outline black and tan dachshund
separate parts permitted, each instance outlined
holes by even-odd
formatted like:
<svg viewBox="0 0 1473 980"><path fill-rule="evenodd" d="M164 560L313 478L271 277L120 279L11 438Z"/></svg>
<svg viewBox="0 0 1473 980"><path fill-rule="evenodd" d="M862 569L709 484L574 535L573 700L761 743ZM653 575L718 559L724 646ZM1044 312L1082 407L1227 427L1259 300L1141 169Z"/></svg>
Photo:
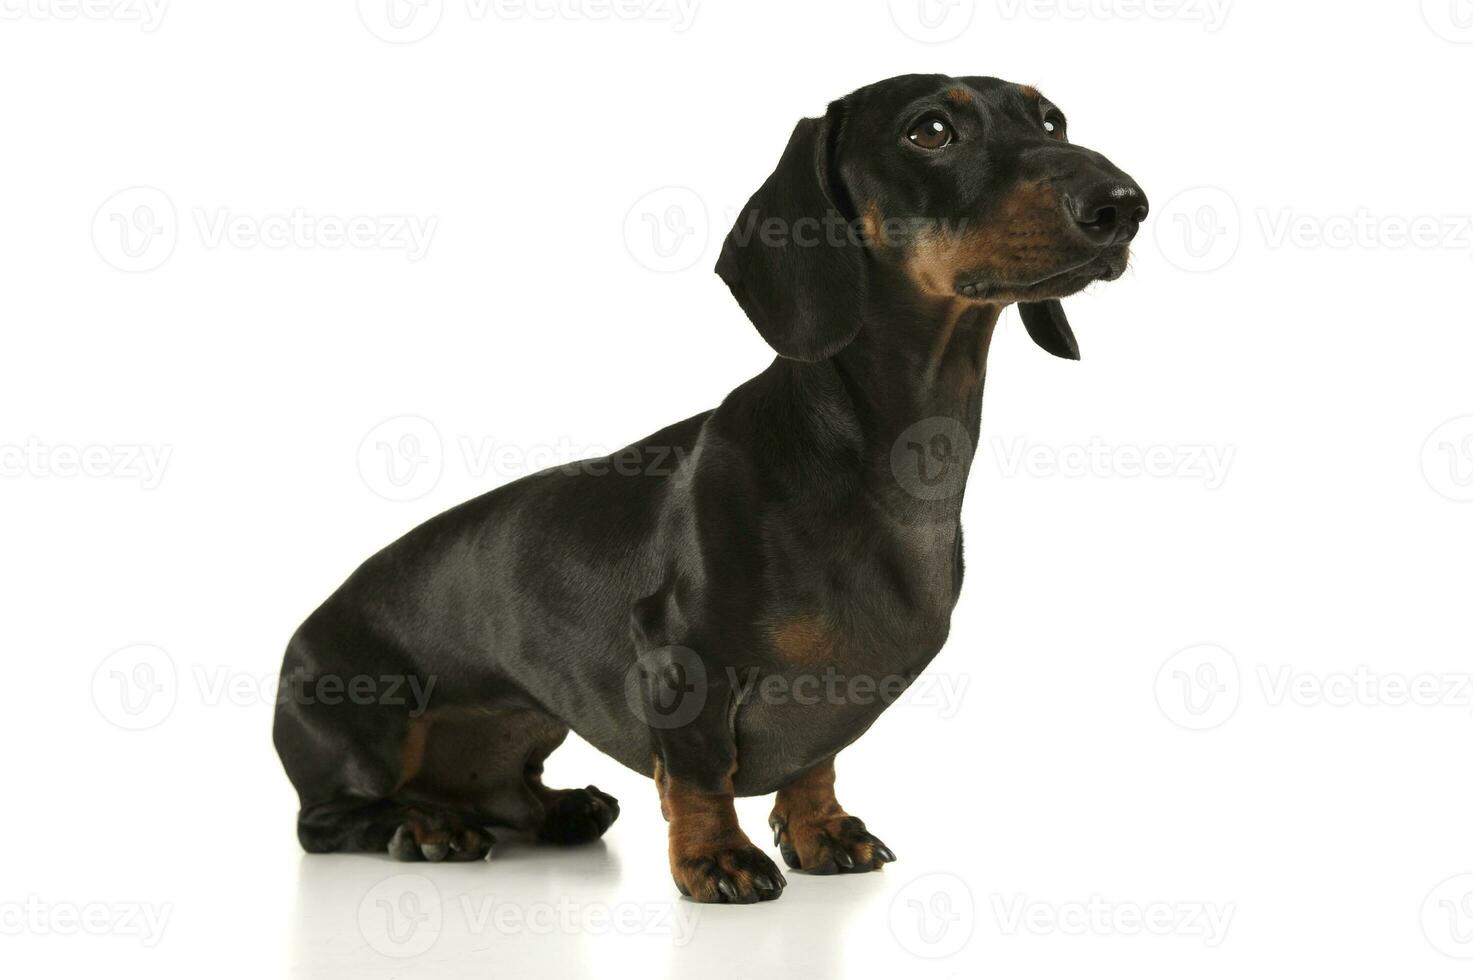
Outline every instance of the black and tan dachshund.
<svg viewBox="0 0 1473 980"><path fill-rule="evenodd" d="M941 650L962 581L961 493L977 442L988 346L1002 310L1015 302L1029 334L1050 353L1076 359L1079 351L1058 299L1122 274L1148 202L1135 182L1098 153L1069 143L1064 114L1036 90L991 78L908 75L873 84L831 104L823 117L799 122L781 159L726 238L716 270L777 357L767 369L729 394L718 408L669 426L611 457L535 473L438 515L369 559L297 630L286 651L274 743L300 797L299 840L308 852L385 850L399 860L477 859L490 853L492 826L524 830L555 844L599 838L619 814L617 801L596 789L551 789L542 783L543 762L571 730L628 767L654 778L669 831L669 861L678 890L698 902L748 902L779 897L787 880L737 823L733 797L777 793L770 823L788 866L816 873L871 871L895 856L834 798L834 760ZM390 678L428 695L428 705L383 690Z"/></svg>

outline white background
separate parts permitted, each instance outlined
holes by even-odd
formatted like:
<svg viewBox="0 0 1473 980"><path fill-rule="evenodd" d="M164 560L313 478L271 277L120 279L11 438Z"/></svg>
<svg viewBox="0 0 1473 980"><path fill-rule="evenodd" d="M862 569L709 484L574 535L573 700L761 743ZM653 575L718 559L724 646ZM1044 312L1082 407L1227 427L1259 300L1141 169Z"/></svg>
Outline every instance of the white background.
<svg viewBox="0 0 1473 980"><path fill-rule="evenodd" d="M384 1L230 3L105 1L80 13L66 0L0 0L4 368L0 417L6 843L0 850L0 952L9 976L1010 976L1466 975L1472 945L1473 861L1468 553L1473 546L1473 339L1466 300L1473 246L1465 98L1473 81L1473 11L1464 0L1419 3L921 0L634 3L634 20L563 6L550 17L463 0L431 0L395 29ZM904 71L992 74L1038 85L1070 115L1072 138L1108 154L1146 187L1154 206L1129 276L1069 304L1085 355L1077 366L1042 355L1009 315L993 349L980 452L966 501L969 576L949 642L917 698L893 709L839 761L840 798L900 855L882 874L830 879L796 876L778 903L713 909L675 900L653 786L579 743L551 759L552 784L597 784L621 798L624 814L601 845L563 853L509 844L485 866L401 866L375 856L303 857L293 836L295 799L269 744L272 684L284 643L300 620L368 553L447 506L548 464L608 450L712 405L771 357L710 268L730 217L771 169L795 120L858 85ZM767 799L740 803L746 829L765 846ZM394 229L406 218L427 234L412 251ZM293 214L307 232L273 238ZM352 218L362 241L333 237Z"/></svg>

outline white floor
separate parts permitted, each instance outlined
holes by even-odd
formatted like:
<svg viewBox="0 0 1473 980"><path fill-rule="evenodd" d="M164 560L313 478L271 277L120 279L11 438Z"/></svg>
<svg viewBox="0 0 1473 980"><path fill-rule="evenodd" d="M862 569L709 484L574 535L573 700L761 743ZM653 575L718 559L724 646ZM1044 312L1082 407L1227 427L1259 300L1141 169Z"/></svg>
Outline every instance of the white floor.
<svg viewBox="0 0 1473 980"><path fill-rule="evenodd" d="M1309 739L1303 712L1268 711L1245 691L1238 718L1206 742L1157 714L1145 720L1156 745L1112 735L1065 744L1021 728L980 754L977 739L990 729L898 705L850 755L847 800L900 856L881 874L827 878L791 874L782 899L755 907L698 906L678 897L665 869L664 832L650 784L578 743L556 753L550 775L564 785L595 780L622 800L623 814L602 843L562 850L506 840L485 864L404 865L378 856L305 856L292 840L290 795L261 738L265 711L214 709L212 732L183 700L168 721L144 733L91 728L98 761L77 784L55 783L58 801L18 800L4 862L3 951L8 976L200 977L684 977L1028 976L1237 977L1259 973L1463 977L1468 949L1458 902L1468 882L1440 883L1473 865L1466 847L1466 811L1436 774L1468 723L1462 716L1439 725L1421 711L1356 735L1353 713L1318 717L1334 737ZM764 846L765 799L739 802L748 832ZM1238 734L1256 725L1278 726L1280 748L1265 752ZM936 751L910 760L891 752L919 737ZM1412 739L1450 747L1442 764L1413 750ZM41 764L35 754L21 754L21 770Z"/></svg>

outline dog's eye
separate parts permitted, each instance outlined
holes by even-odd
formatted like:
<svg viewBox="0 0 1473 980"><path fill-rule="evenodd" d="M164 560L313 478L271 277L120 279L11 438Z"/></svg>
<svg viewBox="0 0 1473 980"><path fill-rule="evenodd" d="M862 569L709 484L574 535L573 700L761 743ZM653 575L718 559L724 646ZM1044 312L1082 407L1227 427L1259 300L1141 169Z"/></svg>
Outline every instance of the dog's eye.
<svg viewBox="0 0 1473 980"><path fill-rule="evenodd" d="M914 126L908 135L909 140L915 145L926 150L938 150L950 144L954 138L954 133L947 121L940 116L926 116Z"/></svg>
<svg viewBox="0 0 1473 980"><path fill-rule="evenodd" d="M1051 109L1045 115L1043 125L1046 131L1057 138L1063 138L1066 128L1066 122L1062 114L1057 110Z"/></svg>

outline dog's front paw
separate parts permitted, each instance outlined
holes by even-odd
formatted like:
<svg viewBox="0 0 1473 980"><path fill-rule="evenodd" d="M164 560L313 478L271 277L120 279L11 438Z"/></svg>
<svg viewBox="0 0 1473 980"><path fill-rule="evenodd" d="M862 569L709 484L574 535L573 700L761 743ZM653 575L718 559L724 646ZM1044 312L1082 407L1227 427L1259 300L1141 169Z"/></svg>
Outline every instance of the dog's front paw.
<svg viewBox="0 0 1473 980"><path fill-rule="evenodd" d="M742 846L718 849L710 852L672 855L672 876L681 893L695 901L710 903L749 903L777 899L788 882L771 859L749 842Z"/></svg>
<svg viewBox="0 0 1473 980"><path fill-rule="evenodd" d="M815 874L856 873L877 870L885 864L896 860L894 853L881 841L867 831L861 819L844 814L826 817L796 817L790 820L774 812L769 822L774 832L774 841L789 867Z"/></svg>

